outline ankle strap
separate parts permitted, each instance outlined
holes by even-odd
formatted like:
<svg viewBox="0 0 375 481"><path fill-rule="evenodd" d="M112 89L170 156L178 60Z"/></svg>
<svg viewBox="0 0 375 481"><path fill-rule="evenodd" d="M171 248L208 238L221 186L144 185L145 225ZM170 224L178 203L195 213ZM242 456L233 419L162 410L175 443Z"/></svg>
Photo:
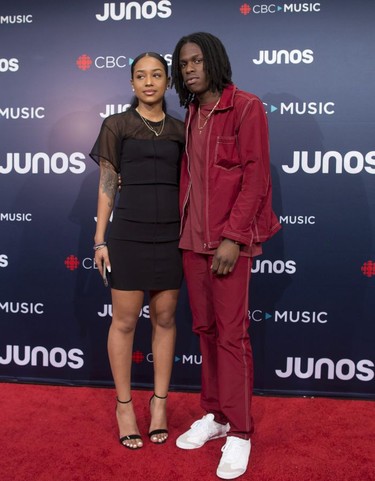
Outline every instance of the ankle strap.
<svg viewBox="0 0 375 481"><path fill-rule="evenodd" d="M127 404L131 402L132 400L132 398L131 398L127 401L122 401L118 399L120 398L116 397L117 402L123 404Z"/></svg>
<svg viewBox="0 0 375 481"><path fill-rule="evenodd" d="M167 393L167 395L163 397L159 396L154 393L153 396L159 399L167 399L168 395Z"/></svg>

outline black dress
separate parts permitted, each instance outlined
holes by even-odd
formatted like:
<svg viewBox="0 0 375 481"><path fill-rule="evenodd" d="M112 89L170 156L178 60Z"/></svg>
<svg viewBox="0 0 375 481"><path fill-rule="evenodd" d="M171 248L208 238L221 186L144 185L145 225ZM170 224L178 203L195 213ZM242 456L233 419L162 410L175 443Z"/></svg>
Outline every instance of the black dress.
<svg viewBox="0 0 375 481"><path fill-rule="evenodd" d="M98 164L102 160L109 161L120 175L122 185L118 201L114 210L113 220L109 229L108 246L111 265L110 284L112 288L123 290L152 290L179 289L182 279L182 270L181 253L178 247L179 237L179 218L178 197L179 165L184 143L184 127L182 122L167 115L162 133L158 136L148 129L137 111L132 108L123 113L110 116L104 121L99 135L90 155ZM156 131L160 131L161 123L149 122Z"/></svg>

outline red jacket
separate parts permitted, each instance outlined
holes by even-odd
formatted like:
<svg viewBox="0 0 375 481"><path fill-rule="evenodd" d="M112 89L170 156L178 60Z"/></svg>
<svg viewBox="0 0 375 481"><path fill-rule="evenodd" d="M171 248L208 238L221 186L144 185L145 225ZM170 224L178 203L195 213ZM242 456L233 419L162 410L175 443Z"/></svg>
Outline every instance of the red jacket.
<svg viewBox="0 0 375 481"><path fill-rule="evenodd" d="M224 89L220 101L207 125L207 141L203 155L205 162L203 177L204 192L202 196L203 200L204 223L203 227L204 239L204 248L211 249L216 248L223 238L229 238L244 244L244 249L254 243L264 242L277 232L281 227L272 209L272 192L270 172L269 143L267 118L261 100L254 95L240 90L234 85L230 85ZM185 120L186 132L186 146L181 165L180 194L181 230L184 222L189 202L189 195L191 186L189 153L189 143L191 139L189 128L193 116L197 114L197 104L193 103L189 107Z"/></svg>

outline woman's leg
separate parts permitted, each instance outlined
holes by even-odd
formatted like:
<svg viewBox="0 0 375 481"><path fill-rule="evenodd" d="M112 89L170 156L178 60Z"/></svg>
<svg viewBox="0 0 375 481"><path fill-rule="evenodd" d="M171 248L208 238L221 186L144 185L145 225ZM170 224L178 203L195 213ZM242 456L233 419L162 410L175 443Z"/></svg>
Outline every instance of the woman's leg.
<svg viewBox="0 0 375 481"><path fill-rule="evenodd" d="M167 430L167 415L166 408L168 391L173 364L175 348L176 331L175 318L179 290L165 290L150 293L150 314L152 325L152 346L154 369L154 391L156 396L152 397L150 404L151 416L151 420L149 432L159 429ZM164 442L168 436L167 432L151 435L151 441L157 443Z"/></svg>
<svg viewBox="0 0 375 481"><path fill-rule="evenodd" d="M136 326L142 306L144 295L143 291L124 291L112 289L112 301L113 315L108 337L108 353L113 377L118 399L123 403L117 403L116 414L119 427L120 438L125 436L139 433L132 402L123 404L131 399L131 373L132 355L134 335ZM140 439L124 440L123 443L127 446L133 448L141 447L143 444Z"/></svg>

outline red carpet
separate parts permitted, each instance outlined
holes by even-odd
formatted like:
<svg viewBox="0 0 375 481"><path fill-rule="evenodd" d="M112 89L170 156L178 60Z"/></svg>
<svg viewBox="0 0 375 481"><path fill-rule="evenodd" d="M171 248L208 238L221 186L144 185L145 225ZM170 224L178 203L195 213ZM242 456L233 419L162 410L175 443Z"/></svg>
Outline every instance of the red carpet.
<svg viewBox="0 0 375 481"><path fill-rule="evenodd" d="M114 413L115 407L115 395L112 389L42 386L0 383L1 402L0 481L139 481L143 480L202 481L218 480L215 473L223 440L212 441L202 448L194 451L184 451L175 447L174 439L200 415L199 394L171 393L169 401L169 443L155 447L144 437L145 446L141 450L133 452L122 447L118 442ZM256 426L249 469L239 480L266 481L375 481L375 403L370 401L263 397L255 396L254 401L254 415ZM149 391L134 391L133 398L142 434L147 432L149 419L148 408Z"/></svg>

